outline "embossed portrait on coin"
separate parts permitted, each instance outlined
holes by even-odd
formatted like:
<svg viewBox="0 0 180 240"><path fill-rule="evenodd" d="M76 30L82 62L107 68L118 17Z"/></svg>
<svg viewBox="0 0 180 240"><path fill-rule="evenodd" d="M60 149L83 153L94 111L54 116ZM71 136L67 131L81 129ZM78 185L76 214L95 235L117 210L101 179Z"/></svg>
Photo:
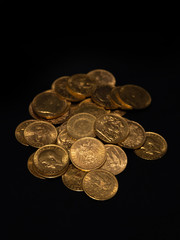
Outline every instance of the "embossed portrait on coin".
<svg viewBox="0 0 180 240"><path fill-rule="evenodd" d="M57 152L51 150L47 150L43 152L42 152L39 157L39 161L44 168L51 169L55 169L59 167L61 168L63 166L62 159L58 154Z"/></svg>

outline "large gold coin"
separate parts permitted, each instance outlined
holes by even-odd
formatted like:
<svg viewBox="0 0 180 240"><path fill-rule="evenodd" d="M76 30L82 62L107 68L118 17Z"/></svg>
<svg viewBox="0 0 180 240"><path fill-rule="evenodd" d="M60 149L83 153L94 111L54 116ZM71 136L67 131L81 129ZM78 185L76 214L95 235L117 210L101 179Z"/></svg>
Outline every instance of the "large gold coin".
<svg viewBox="0 0 180 240"><path fill-rule="evenodd" d="M146 139L143 145L144 146L142 146L134 151L137 156L146 160L155 160L161 158L166 153L167 149L167 143L165 139L160 135L156 133L152 132L146 132Z"/></svg>
<svg viewBox="0 0 180 240"><path fill-rule="evenodd" d="M87 75L90 79L95 81L97 84L97 85L101 86L104 85L108 85L114 87L116 83L116 80L112 73L109 72L109 71L101 69L95 69L97 70L93 70L87 73Z"/></svg>
<svg viewBox="0 0 180 240"><path fill-rule="evenodd" d="M124 152L122 148L116 145L110 144L105 144L106 152L106 160L104 164L102 165L100 169L103 169L108 171L116 175L120 173L126 168L127 164L127 156L125 152Z"/></svg>
<svg viewBox="0 0 180 240"><path fill-rule="evenodd" d="M84 192L90 197L93 199L98 200L107 200L111 198L117 193L118 187L118 182L115 176L111 173L105 170L99 169L95 170L94 170L87 173L83 179L83 184L82 184Z"/></svg>
<svg viewBox="0 0 180 240"><path fill-rule="evenodd" d="M74 74L68 79L67 90L74 96L78 98L84 99L86 97L91 96L94 91L96 87L96 82L92 80L87 77L87 74Z"/></svg>
<svg viewBox="0 0 180 240"><path fill-rule="evenodd" d="M34 154L35 153L31 154L29 158L28 157L27 167L30 173L34 176L41 179L45 179L45 177L41 176L37 170L34 165Z"/></svg>
<svg viewBox="0 0 180 240"><path fill-rule="evenodd" d="M33 120L29 119L31 120L27 120L22 122L16 127L15 132L15 136L17 140L17 141L26 146L30 146L29 145L24 136L24 129L30 124L36 120L31 119Z"/></svg>
<svg viewBox="0 0 180 240"><path fill-rule="evenodd" d="M112 102L112 100L110 96L112 88L111 86L100 86L98 87L97 87L95 91L93 93L91 97L94 102L100 106L105 107L107 109L116 109L120 106L118 105L114 102Z"/></svg>
<svg viewBox="0 0 180 240"><path fill-rule="evenodd" d="M96 117L91 114L87 113L78 113L71 117L67 122L67 131L68 135L74 138L74 139L78 139L84 137L95 137L94 128L94 123L96 119Z"/></svg>
<svg viewBox="0 0 180 240"><path fill-rule="evenodd" d="M78 169L74 166L72 165L74 164L70 164L65 174L62 175L62 180L65 186L70 189L74 191L83 191L82 186L82 182L84 175L85 177L86 172L82 171Z"/></svg>
<svg viewBox="0 0 180 240"><path fill-rule="evenodd" d="M122 98L122 101L131 106L135 109L141 109L145 108L149 106L151 102L151 97L149 93L143 88L139 86L131 84L126 84L128 85L121 86L119 90L119 95L121 100Z"/></svg>
<svg viewBox="0 0 180 240"><path fill-rule="evenodd" d="M89 171L101 167L105 161L106 154L106 150L104 144L99 140L95 138L89 137L85 137L76 141L72 146L70 150L70 158L73 164L78 168L84 171Z"/></svg>
<svg viewBox="0 0 180 240"><path fill-rule="evenodd" d="M122 147L126 148L135 149L139 148L144 144L146 137L145 131L143 127L138 123L134 121L131 121L127 119L127 121L129 128L129 133L126 139L118 144Z"/></svg>
<svg viewBox="0 0 180 240"><path fill-rule="evenodd" d="M123 141L127 137L129 133L129 129L127 121L122 117L116 114L105 114L96 119L95 124L95 133L99 138L105 142L110 143L117 143Z"/></svg>
<svg viewBox="0 0 180 240"><path fill-rule="evenodd" d="M63 76L61 77L60 77L53 82L51 88L56 92L63 98L69 101L73 102L77 102L81 100L81 97L80 99L74 96L67 91L67 82L69 78L69 76Z"/></svg>
<svg viewBox="0 0 180 240"><path fill-rule="evenodd" d="M51 144L50 145L46 145L40 148L35 152L34 157L34 164L38 171L43 177L48 178L53 178L61 176L67 170L69 162L69 159L67 151L63 148L57 145Z"/></svg>
<svg viewBox="0 0 180 240"><path fill-rule="evenodd" d="M43 92L42 92L35 96L32 102L32 107L34 112L39 116L47 119L51 119L56 118L62 115L65 111L67 107L67 101L63 99L61 99L59 95L54 91L50 90L48 90Z"/></svg>
<svg viewBox="0 0 180 240"><path fill-rule="evenodd" d="M57 131L55 127L50 123L43 121L34 121L34 122L30 124L25 128L24 132L24 136L29 145L38 148L48 144L55 143L57 136Z"/></svg>

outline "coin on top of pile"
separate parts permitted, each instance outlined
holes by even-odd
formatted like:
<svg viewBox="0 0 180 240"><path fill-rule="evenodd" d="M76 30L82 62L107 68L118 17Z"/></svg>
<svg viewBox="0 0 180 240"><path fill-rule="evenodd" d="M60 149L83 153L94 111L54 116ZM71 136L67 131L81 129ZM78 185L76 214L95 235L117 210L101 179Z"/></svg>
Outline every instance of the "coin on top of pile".
<svg viewBox="0 0 180 240"><path fill-rule="evenodd" d="M87 76L92 80L96 81L96 82L98 86L107 85L114 87L116 83L116 80L113 74L110 72L106 70L102 69L97 69L93 70L87 73Z"/></svg>
<svg viewBox="0 0 180 240"><path fill-rule="evenodd" d="M42 147L37 150L34 155L34 165L37 170L40 174L42 176L46 178L53 178L61 176L65 173L68 167L69 163L69 158L68 153L65 149L60 146L54 144L50 144Z"/></svg>
<svg viewBox="0 0 180 240"><path fill-rule="evenodd" d="M50 123L43 121L38 121L38 120L29 124L24 130L24 137L28 144L31 146L38 148L48 144L55 143L57 138L57 131L55 127Z"/></svg>
<svg viewBox="0 0 180 240"><path fill-rule="evenodd" d="M46 119L51 119L56 118L62 115L66 111L68 104L66 100L65 99L61 99L59 95L55 91L51 90L47 90L47 91L42 92L35 96L32 102L32 107L34 112L39 116Z"/></svg>
<svg viewBox="0 0 180 240"><path fill-rule="evenodd" d="M86 171L90 171L94 169L96 169L102 166L105 161L106 157L106 150L104 144L99 140L95 138L89 137L79 138L71 147L70 150L70 158L74 166L81 170Z"/></svg>
<svg viewBox="0 0 180 240"><path fill-rule="evenodd" d="M41 175L35 167L34 164L34 153L32 153L28 159L27 163L27 167L30 173L34 176L41 179L45 179L45 177L41 176Z"/></svg>
<svg viewBox="0 0 180 240"><path fill-rule="evenodd" d="M167 143L166 141L161 135L154 132L146 132L146 139L143 145L138 149L134 150L135 154L139 157L146 160L156 160L162 157L167 151Z"/></svg>

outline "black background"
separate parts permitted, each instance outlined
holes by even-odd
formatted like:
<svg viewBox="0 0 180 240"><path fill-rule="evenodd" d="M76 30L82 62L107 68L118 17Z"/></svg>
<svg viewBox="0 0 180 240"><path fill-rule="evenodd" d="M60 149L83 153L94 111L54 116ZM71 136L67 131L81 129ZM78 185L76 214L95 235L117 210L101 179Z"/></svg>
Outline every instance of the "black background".
<svg viewBox="0 0 180 240"><path fill-rule="evenodd" d="M1 150L4 154L2 161L6 166L1 170L3 177L2 183L5 188L5 212L7 219L8 234L14 234L14 236L38 236L42 239L47 236L54 237L70 236L70 232L75 237L102 237L104 233L110 238L133 239L179 239L179 200L177 195L179 188L179 122L180 118L179 103L179 87L177 69L179 69L179 37L174 33L148 32L87 32L77 33L71 32L62 34L58 37L54 35L50 42L43 38L35 38L28 42L6 40L1 44L2 80L1 108L3 125L1 127L3 146ZM152 105L145 110L128 112L126 117L138 122L148 131L153 131L159 133L168 141L168 152L163 158L156 161L147 161L139 158L130 150L125 150L128 157L128 165L124 172L117 176L119 184L119 190L115 197L107 201L101 202L90 199L83 193L73 192L65 187L60 178L47 180L41 180L34 177L27 171L27 159L35 149L31 147L26 147L17 142L14 136L15 127L21 122L31 118L28 112L29 103L37 93L49 89L53 81L60 76L78 73L84 73L97 68L105 69L113 73L117 80L117 85L122 85L128 83L137 84L148 90L152 97Z"/></svg>

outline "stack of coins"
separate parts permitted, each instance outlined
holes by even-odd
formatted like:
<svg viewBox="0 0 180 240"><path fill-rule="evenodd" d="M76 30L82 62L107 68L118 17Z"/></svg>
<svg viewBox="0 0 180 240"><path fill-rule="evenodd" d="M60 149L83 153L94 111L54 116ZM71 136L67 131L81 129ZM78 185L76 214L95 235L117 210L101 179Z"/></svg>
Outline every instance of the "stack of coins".
<svg viewBox="0 0 180 240"><path fill-rule="evenodd" d="M127 111L134 109L143 109L149 106L151 102L151 96L145 89L139 86L131 84L127 84L122 86L116 86L116 80L112 73L108 71L100 69L96 69L86 74L75 74L71 76L64 76L57 79L51 84L51 89L38 94L32 100L29 106L29 113L33 119L26 120L19 124L15 131L16 139L22 144L26 146L31 146L38 149L28 158L27 166L31 174L38 178L42 179L62 177L62 181L66 187L74 191L84 191L90 198L98 200L106 200L111 198L118 192L118 182L116 176L122 172L126 167L128 162L126 153L123 149L132 149L136 155L145 160L155 160L160 158L167 152L167 144L165 139L159 134L152 132L146 132L142 126L138 123L123 117Z"/></svg>

